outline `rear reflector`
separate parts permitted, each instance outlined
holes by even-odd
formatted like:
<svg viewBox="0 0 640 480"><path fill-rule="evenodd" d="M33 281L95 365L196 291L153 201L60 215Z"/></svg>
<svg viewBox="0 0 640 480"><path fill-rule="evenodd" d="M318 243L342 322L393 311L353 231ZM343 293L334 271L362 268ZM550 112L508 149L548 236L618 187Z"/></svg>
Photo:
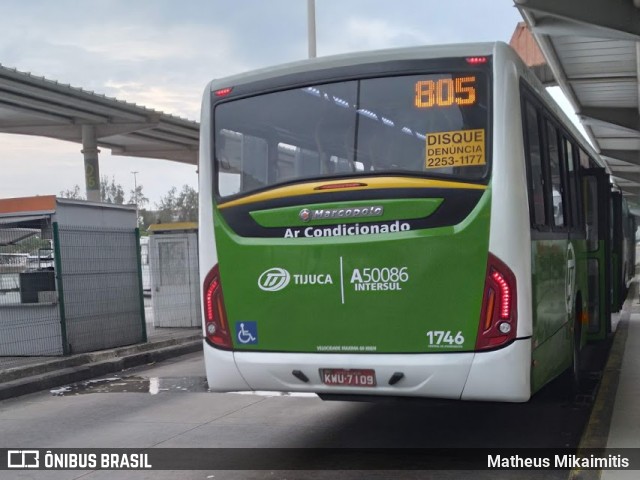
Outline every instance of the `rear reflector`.
<svg viewBox="0 0 640 480"><path fill-rule="evenodd" d="M500 260L489 252L482 308L479 324L479 329L476 344L476 350L495 348L503 345L515 339L517 327L516 302L516 280L513 272Z"/></svg>
<svg viewBox="0 0 640 480"><path fill-rule="evenodd" d="M205 324L205 330L207 338L213 346L223 349L233 349L224 302L218 265L215 265L205 279L203 289Z"/></svg>

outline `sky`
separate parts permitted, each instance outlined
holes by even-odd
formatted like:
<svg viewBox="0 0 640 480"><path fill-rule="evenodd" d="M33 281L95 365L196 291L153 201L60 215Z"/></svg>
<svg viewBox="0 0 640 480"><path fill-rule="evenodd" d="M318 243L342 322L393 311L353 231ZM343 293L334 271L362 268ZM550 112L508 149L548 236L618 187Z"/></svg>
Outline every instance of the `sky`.
<svg viewBox="0 0 640 480"><path fill-rule="evenodd" d="M4 66L189 119L199 121L201 95L209 80L258 68L307 58L307 0L39 0L0 0L0 63ZM510 0L316 0L317 56L393 47L484 41L508 41L521 17ZM80 144L38 137L0 134L0 198L36 195L57 194L78 184L84 192L83 160ZM127 193L134 188L133 170L152 206L173 186L189 185L197 189L197 167L163 160L113 156L108 149L102 149L100 155L100 173L122 184Z"/></svg>

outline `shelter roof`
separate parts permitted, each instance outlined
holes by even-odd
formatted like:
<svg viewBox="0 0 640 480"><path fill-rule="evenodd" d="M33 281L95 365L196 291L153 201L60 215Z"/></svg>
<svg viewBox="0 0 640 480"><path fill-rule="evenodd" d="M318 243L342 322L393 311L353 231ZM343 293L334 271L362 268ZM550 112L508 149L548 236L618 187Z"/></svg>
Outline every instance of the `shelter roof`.
<svg viewBox="0 0 640 480"><path fill-rule="evenodd" d="M618 186L631 201L637 204L640 193L640 117L639 112L640 38L640 0L620 0L616 1L598 0L513 0L532 32L556 80L577 113L592 143L610 169Z"/></svg>
<svg viewBox="0 0 640 480"><path fill-rule="evenodd" d="M190 164L197 164L199 126L196 122L71 86L0 65L0 133L9 133L41 136L82 143L82 125L91 125L95 128L98 146L104 149L110 149L112 154L118 155L164 159Z"/></svg>

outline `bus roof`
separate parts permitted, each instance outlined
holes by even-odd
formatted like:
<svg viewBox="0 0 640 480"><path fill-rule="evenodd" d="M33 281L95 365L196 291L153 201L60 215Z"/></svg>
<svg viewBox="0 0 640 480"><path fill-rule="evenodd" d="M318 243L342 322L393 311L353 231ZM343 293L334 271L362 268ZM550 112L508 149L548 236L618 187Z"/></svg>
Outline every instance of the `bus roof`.
<svg viewBox="0 0 640 480"><path fill-rule="evenodd" d="M461 56L475 56L492 55L498 46L509 47L504 42L486 42L484 43L472 43L409 47L359 52L328 56L303 60L264 68L213 80L209 85L209 89L213 91L225 88L296 73L327 70L327 69L389 61L425 59L430 58L443 58Z"/></svg>

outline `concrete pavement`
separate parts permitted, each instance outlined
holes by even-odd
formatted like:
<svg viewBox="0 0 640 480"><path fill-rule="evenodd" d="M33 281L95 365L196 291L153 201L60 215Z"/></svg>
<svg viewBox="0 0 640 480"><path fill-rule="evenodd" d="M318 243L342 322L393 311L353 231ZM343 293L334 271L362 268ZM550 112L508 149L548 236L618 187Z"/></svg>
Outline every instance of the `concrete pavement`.
<svg viewBox="0 0 640 480"><path fill-rule="evenodd" d="M621 335L620 343L623 348L620 357L617 383L610 422L610 426L605 447L610 448L640 448L640 310L640 304L637 295L632 302L632 307L627 326L622 326ZM640 476L638 471L611 470L602 472L602 479L611 480L636 479Z"/></svg>
<svg viewBox="0 0 640 480"><path fill-rule="evenodd" d="M636 278L626 302L620 314L614 315L615 332L611 348L588 424L582 436L579 449L630 448L640 448L640 384L640 304L638 278ZM570 480L594 480L598 479L617 480L638 479L638 470L573 470L570 475Z"/></svg>
<svg viewBox="0 0 640 480"><path fill-rule="evenodd" d="M148 342L139 344L94 352L71 355L63 357L0 357L0 400L27 394L41 390L117 372L130 367L156 362L202 349L202 331L198 328L174 328L156 329L150 328L148 332Z"/></svg>

